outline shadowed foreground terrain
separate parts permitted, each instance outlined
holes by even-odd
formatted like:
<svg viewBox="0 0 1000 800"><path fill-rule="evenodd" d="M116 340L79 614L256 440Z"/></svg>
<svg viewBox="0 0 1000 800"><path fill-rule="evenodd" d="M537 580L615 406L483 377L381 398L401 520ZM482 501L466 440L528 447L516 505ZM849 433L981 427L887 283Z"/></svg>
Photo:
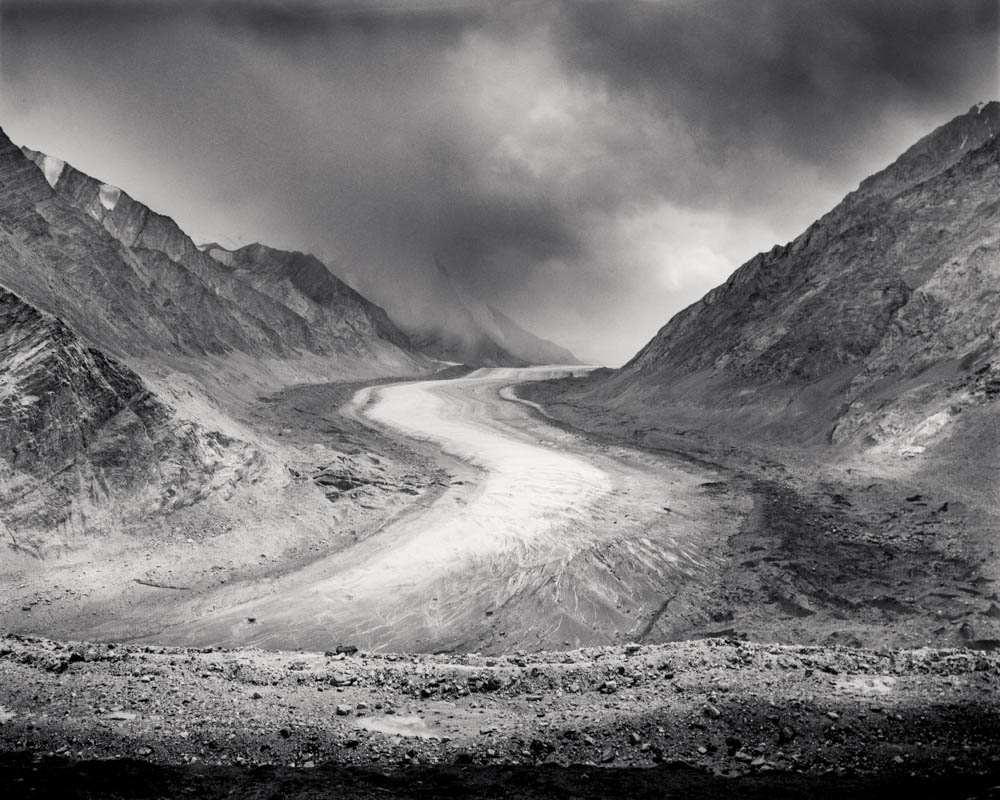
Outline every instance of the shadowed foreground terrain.
<svg viewBox="0 0 1000 800"><path fill-rule="evenodd" d="M308 772L291 768L189 767L159 767L140 761L66 763L62 760L38 759L20 755L0 756L0 767L9 777L11 790L30 792L32 797L133 799L159 797L211 798L230 795L253 800L278 797L302 800L335 797L347 800L393 797L408 798L466 797L471 798L568 796L582 798L605 798L624 794L632 798L658 798L675 796L699 800L736 797L765 800L808 797L820 800L849 797L857 800L901 796L922 796L992 800L1000 796L1000 790L989 777L942 778L830 776L815 777L774 773L736 778L708 775L684 766L631 769L579 766L568 768L541 766L484 767L448 766L380 771L326 765Z"/></svg>
<svg viewBox="0 0 1000 800"><path fill-rule="evenodd" d="M43 639L9 636L0 639L0 779L19 796L112 797L278 797L601 796L627 791L640 798L677 793L686 797L871 797L905 788L931 790L934 797L993 797L1000 782L1000 730L997 726L1000 656L953 650L880 651L753 644L722 639L538 654L433 656L352 653L350 647L325 654L54 643Z"/></svg>

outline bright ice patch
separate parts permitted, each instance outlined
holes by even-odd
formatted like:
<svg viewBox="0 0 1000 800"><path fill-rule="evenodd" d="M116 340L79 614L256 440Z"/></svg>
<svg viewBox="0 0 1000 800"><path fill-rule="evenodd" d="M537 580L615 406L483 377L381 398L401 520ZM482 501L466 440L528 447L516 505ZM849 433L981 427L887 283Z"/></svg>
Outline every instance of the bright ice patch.
<svg viewBox="0 0 1000 800"><path fill-rule="evenodd" d="M51 187L55 187L65 167L65 161L48 155L43 155L41 167L47 181Z"/></svg>
<svg viewBox="0 0 1000 800"><path fill-rule="evenodd" d="M120 197L121 191L119 188L106 184L101 184L99 191L99 196L101 204L104 208L110 211L114 209Z"/></svg>
<svg viewBox="0 0 1000 800"><path fill-rule="evenodd" d="M212 258L226 266L231 267L234 261L234 257L232 252L221 248L210 248L207 252Z"/></svg>

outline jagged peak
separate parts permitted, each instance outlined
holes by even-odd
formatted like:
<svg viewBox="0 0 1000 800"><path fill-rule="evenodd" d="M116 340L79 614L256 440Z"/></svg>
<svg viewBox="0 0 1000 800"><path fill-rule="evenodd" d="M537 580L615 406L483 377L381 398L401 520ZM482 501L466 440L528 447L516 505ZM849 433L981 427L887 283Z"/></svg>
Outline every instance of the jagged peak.
<svg viewBox="0 0 1000 800"><path fill-rule="evenodd" d="M280 275L296 284L317 302L327 302L335 295L349 294L371 305L373 304L342 281L329 266L313 254L297 250L285 250L256 242L252 242L233 251L226 251L223 255L242 267L269 272Z"/></svg>
<svg viewBox="0 0 1000 800"><path fill-rule="evenodd" d="M295 257L301 258L306 257L315 259L316 257L312 254L297 250L288 250L271 246L258 241L255 241L231 251L235 253L261 253L278 254L286 256L290 258Z"/></svg>

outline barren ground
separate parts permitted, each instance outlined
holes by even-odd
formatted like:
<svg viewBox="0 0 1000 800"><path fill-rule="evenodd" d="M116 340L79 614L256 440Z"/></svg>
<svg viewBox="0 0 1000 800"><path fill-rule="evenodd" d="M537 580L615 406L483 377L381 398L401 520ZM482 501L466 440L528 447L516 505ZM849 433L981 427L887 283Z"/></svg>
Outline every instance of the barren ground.
<svg viewBox="0 0 1000 800"><path fill-rule="evenodd" d="M518 395L540 404L549 422L611 446L626 442L645 453L714 467L722 477L714 488L723 499L735 492L751 499L736 533L709 541L707 555L718 568L707 580L687 585L672 607L675 611L666 639L714 633L765 641L881 647L960 646L989 650L1000 646L1000 539L1000 498L994 492L996 453L985 453L976 431L989 420L974 419L971 411L963 429L931 456L913 458L892 453L864 455L821 447L797 449L721 439L710 431L672 425L667 415L637 409L601 410L579 400L574 390L583 380L522 384Z"/></svg>
<svg viewBox="0 0 1000 800"><path fill-rule="evenodd" d="M932 788L936 797L993 797L1000 763L1000 729L997 725L1000 661L995 654L930 650L896 652L754 644L717 640L490 657L312 653L63 644L8 636L0 642L0 732L7 785L23 797L29 788L81 797L225 796L312 797L333 790L341 796L603 796L628 789L645 798L680 792L684 796L877 796L891 787ZM114 758L114 771L100 764Z"/></svg>

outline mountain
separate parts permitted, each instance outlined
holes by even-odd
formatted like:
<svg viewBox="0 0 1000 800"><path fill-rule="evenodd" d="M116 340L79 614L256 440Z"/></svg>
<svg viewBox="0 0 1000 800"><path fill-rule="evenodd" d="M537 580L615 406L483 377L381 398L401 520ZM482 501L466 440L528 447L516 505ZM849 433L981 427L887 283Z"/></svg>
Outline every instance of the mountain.
<svg viewBox="0 0 1000 800"><path fill-rule="evenodd" d="M0 289L0 519L3 537L13 548L40 555L84 530L107 533L190 504L213 494L227 494L237 482L260 474L264 458L256 448L192 422L178 420L171 409L147 389L141 378L122 364L86 344L59 319L39 311L9 291Z"/></svg>
<svg viewBox="0 0 1000 800"><path fill-rule="evenodd" d="M426 302L419 306L410 305L400 308L397 315L411 340L420 351L440 360L480 367L520 367L528 365L526 361L509 352L483 328L473 315L444 265L435 259L436 270L433 275L433 302Z"/></svg>
<svg viewBox="0 0 1000 800"><path fill-rule="evenodd" d="M470 313L463 309L466 313L449 313L447 323L440 325L420 325L406 328L410 339L420 351L438 360L480 367L523 367L528 365L527 361L518 358L506 350L479 327Z"/></svg>
<svg viewBox="0 0 1000 800"><path fill-rule="evenodd" d="M465 296L457 287L444 265L435 259L436 268L433 306L411 311L410 322L405 326L412 342L422 351L440 360L458 362L474 366L521 367L533 364L574 364L579 363L570 352L525 330L500 311Z"/></svg>
<svg viewBox="0 0 1000 800"><path fill-rule="evenodd" d="M792 242L755 256L699 301L675 315L635 357L620 369L592 380L580 399L633 413L637 419L654 419L745 440L800 444L819 443L913 454L944 438L958 418L965 428L979 418L974 411L1000 396L1000 291L1000 102L976 106L920 140L889 167L870 178Z"/></svg>
<svg viewBox="0 0 1000 800"><path fill-rule="evenodd" d="M0 282L40 308L54 313L91 342L117 356L158 360L173 358L185 365L211 356L213 371L242 376L248 371L273 372L278 383L294 374L301 381L312 375L317 379L417 374L430 368L427 359L411 351L406 340L378 308L351 291L328 292L322 299L327 312L338 316L341 324L316 326L317 302L302 303L304 295L276 292L274 280L265 285L245 271L238 272L197 247L172 219L154 212L119 189L100 182L51 156L18 148L0 132L0 218L2 222Z"/></svg>
<svg viewBox="0 0 1000 800"><path fill-rule="evenodd" d="M404 351L412 350L411 342L394 324L383 309L365 298L333 274L326 265L313 256L305 253L284 251L256 243L231 252L217 245L205 249L211 256L233 271L234 275L260 293L291 309L307 321L313 333L324 333L327 340L354 343L356 355L362 355L362 343L384 343Z"/></svg>
<svg viewBox="0 0 1000 800"><path fill-rule="evenodd" d="M508 352L530 364L543 364L577 365L581 363L571 352L549 340L538 337L523 328L495 307L487 305L482 307L486 318L480 317L481 323Z"/></svg>
<svg viewBox="0 0 1000 800"><path fill-rule="evenodd" d="M293 479L320 451L332 453L319 433L306 452L268 436L269 428L253 423L257 400L294 384L418 375L432 371L436 364L416 350L381 309L341 282L313 257L252 245L231 253L214 244L206 254L169 218L52 156L17 147L0 131L0 460L0 534L21 556L39 556L83 546L112 551L135 540L176 541L182 529L198 537L258 525L280 532L313 529L294 520L305 511L328 527L331 503L323 491L303 492ZM281 526L260 521L273 511Z"/></svg>

